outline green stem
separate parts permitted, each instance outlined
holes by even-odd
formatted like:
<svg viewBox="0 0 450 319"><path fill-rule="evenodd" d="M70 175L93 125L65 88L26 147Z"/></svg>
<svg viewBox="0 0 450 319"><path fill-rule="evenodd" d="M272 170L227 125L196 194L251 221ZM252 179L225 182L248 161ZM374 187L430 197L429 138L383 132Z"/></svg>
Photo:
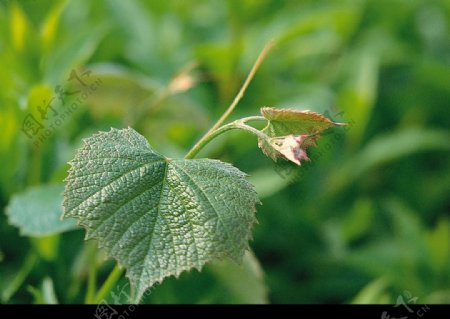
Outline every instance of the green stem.
<svg viewBox="0 0 450 319"><path fill-rule="evenodd" d="M269 138L270 137L263 133L259 130L251 126L244 124L240 119L233 123L236 123L235 126L237 129L241 129L251 133L255 135L259 138L264 140L269 139Z"/></svg>
<svg viewBox="0 0 450 319"><path fill-rule="evenodd" d="M267 121L267 119L265 117L261 116L248 116L250 117L246 117L239 120L243 123L244 123L252 121Z"/></svg>
<svg viewBox="0 0 450 319"><path fill-rule="evenodd" d="M259 55L247 77L238 93L235 97L233 101L228 108L210 130L213 131L220 127L223 123L233 111L243 96L250 83L264 59L274 44L271 40L269 43L267 43Z"/></svg>
<svg viewBox="0 0 450 319"><path fill-rule="evenodd" d="M258 130L250 126L245 124L246 121L263 120L267 121L264 117L255 116L251 117L240 119L225 125L213 131L200 140L200 143L198 143L189 151L185 157L185 159L191 159L195 157L201 149L205 146L211 141L218 136L230 130L235 129L240 129L248 132L253 134L262 139L268 139L269 137L265 134Z"/></svg>
<svg viewBox="0 0 450 319"><path fill-rule="evenodd" d="M99 303L103 300L104 300L107 295L113 288L117 282L120 278L123 272L123 269L122 269L116 264L114 268L96 295L93 299L94 303Z"/></svg>
<svg viewBox="0 0 450 319"><path fill-rule="evenodd" d="M97 268L95 262L94 263L89 270L88 281L87 293L85 299L85 304L91 304L95 303L94 297L95 297L96 284L97 276Z"/></svg>
<svg viewBox="0 0 450 319"><path fill-rule="evenodd" d="M244 94L255 74L258 69L262 63L265 57L270 50L274 46L273 42L268 42L261 52L248 75L241 88L228 108L218 120L200 140L194 145L185 158L192 158L191 153L197 154L198 152L193 151L199 148L199 145L205 145L204 140L209 140L209 136L211 135L220 127L233 111L239 102L242 98Z"/></svg>
<svg viewBox="0 0 450 319"><path fill-rule="evenodd" d="M29 274L32 270L38 259L36 253L30 252L22 265L22 266L14 278L4 290L1 299L2 303L6 303L22 285Z"/></svg>

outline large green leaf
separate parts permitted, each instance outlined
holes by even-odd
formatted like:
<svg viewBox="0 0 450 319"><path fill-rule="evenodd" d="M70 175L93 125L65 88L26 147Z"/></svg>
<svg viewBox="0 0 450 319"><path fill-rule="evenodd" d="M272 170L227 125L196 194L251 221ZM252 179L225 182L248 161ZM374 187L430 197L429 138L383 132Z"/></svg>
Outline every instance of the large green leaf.
<svg viewBox="0 0 450 319"><path fill-rule="evenodd" d="M46 236L74 229L76 228L76 222L72 219L61 220L61 216L63 212L62 205L62 194L65 187L61 184L56 185L44 185L31 188L22 193L13 196L6 210L9 219L9 223L19 228L22 235L32 236L37 237Z"/></svg>
<svg viewBox="0 0 450 319"><path fill-rule="evenodd" d="M245 178L245 174L228 164L215 160L204 159L194 160L179 160L167 158L154 151L143 136L129 128L121 130L113 129L108 132L102 132L85 140L84 145L77 153L67 179L64 204L65 217L75 217L87 231L87 238L97 238L101 246L125 268L135 293L134 301L139 301L146 289L170 275L178 276L182 271L194 268L200 270L205 263L216 258L228 257L239 262L248 246L252 226L255 221L255 205L259 201L253 187Z"/></svg>

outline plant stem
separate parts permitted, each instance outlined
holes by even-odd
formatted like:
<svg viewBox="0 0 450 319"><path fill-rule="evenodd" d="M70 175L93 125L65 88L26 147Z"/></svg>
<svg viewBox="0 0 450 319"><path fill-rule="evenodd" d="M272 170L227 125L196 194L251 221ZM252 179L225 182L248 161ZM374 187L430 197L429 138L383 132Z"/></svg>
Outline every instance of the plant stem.
<svg viewBox="0 0 450 319"><path fill-rule="evenodd" d="M198 152L202 147L199 147L199 145L206 145L205 140L209 140L209 135L213 134L223 123L229 116L232 113L236 106L242 98L244 94L255 74L258 69L262 63L267 54L274 45L272 41L269 41L265 46L259 55L248 75L242 86L232 102L228 108L213 126L209 130L191 149L187 154L185 158L193 158Z"/></svg>
<svg viewBox="0 0 450 319"><path fill-rule="evenodd" d="M94 259L94 264L89 270L88 282L88 286L86 296L84 303L89 304L95 303L94 299L97 277L97 264L96 266L95 261Z"/></svg>
<svg viewBox="0 0 450 319"><path fill-rule="evenodd" d="M220 127L209 134L205 135L205 138L203 138L189 152L185 157L185 159L191 159L195 157L201 149L213 139L227 131L234 129L241 129L251 133L262 139L268 139L269 137L265 134L251 126L245 124L246 121L259 120L267 120L262 117L255 116L251 117L240 119Z"/></svg>
<svg viewBox="0 0 450 319"><path fill-rule="evenodd" d="M243 123L254 121L267 121L267 119L265 117L261 116L248 116L250 117L246 117L239 120L240 121Z"/></svg>
<svg viewBox="0 0 450 319"><path fill-rule="evenodd" d="M6 303L14 294L18 290L34 267L38 259L34 252L29 253L21 267L18 272L5 288L1 296L1 302Z"/></svg>
<svg viewBox="0 0 450 319"><path fill-rule="evenodd" d="M113 288L114 286L120 278L123 272L123 269L122 269L116 264L114 268L111 272L106 280L96 295L94 299L94 303L100 303L107 295Z"/></svg>
<svg viewBox="0 0 450 319"><path fill-rule="evenodd" d="M260 131L260 130L254 128L254 127L247 125L242 122L242 120L238 120L232 123L235 123L235 128L244 130L253 134L257 136L258 138L266 140L270 137L268 136Z"/></svg>

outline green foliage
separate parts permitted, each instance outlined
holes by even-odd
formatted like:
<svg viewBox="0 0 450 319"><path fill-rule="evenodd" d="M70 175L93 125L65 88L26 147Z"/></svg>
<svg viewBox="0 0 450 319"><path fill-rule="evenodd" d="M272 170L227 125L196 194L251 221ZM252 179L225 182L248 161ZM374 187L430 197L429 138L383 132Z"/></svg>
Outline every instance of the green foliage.
<svg viewBox="0 0 450 319"><path fill-rule="evenodd" d="M258 199L253 187L245 179L245 174L228 164L215 160L179 160L167 158L155 152L141 135L131 128L122 130L113 129L106 133L100 133L84 141L84 147L79 150L71 163L72 167L67 180L64 205L66 217L76 217L87 230L87 238L97 238L101 246L125 268L136 295L133 300L138 302L147 289L170 275L179 276L181 272L195 267L199 270L211 259L229 257L239 262L248 246L252 226L256 220L254 215Z"/></svg>
<svg viewBox="0 0 450 319"><path fill-rule="evenodd" d="M61 220L63 212L62 205L62 194L65 186L61 185L44 185L32 188L22 193L17 194L13 196L6 210L9 219L9 223L19 228L22 235L36 237L47 236L74 229L76 228L75 220L71 219Z"/></svg>

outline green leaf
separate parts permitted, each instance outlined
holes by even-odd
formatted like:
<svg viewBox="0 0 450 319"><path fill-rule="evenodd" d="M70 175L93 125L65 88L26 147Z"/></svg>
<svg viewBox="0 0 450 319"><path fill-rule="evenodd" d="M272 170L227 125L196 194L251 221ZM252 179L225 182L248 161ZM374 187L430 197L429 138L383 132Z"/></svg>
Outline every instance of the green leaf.
<svg viewBox="0 0 450 319"><path fill-rule="evenodd" d="M43 279L42 288L43 299L45 304L58 304L58 302L55 291L53 281L51 278L47 277Z"/></svg>
<svg viewBox="0 0 450 319"><path fill-rule="evenodd" d="M268 290L264 282L264 275L258 261L254 255L248 251L244 257L242 265L238 265L225 261L220 261L212 264L210 270L223 287L222 293L226 294L227 298L230 298L230 303L253 304L263 304L268 303Z"/></svg>
<svg viewBox="0 0 450 319"><path fill-rule="evenodd" d="M27 288L28 292L32 295L34 300L34 304L58 304L58 302L55 291L53 281L50 277L45 277L43 281L40 289L37 288L32 286L28 286Z"/></svg>
<svg viewBox="0 0 450 319"><path fill-rule="evenodd" d="M353 304L372 304L389 303L391 299L389 295L386 291L389 285L388 280L382 277L375 280L371 282L367 285L355 296L351 302Z"/></svg>
<svg viewBox="0 0 450 319"><path fill-rule="evenodd" d="M270 157L275 161L280 157L300 165L301 160L309 160L305 150L311 146L315 146L321 132L334 125L346 125L341 123L334 123L322 115L311 111L303 111L291 109L278 109L267 107L262 107L261 114L268 120L268 124L262 131L270 138L266 139L259 138L258 145L262 150L264 154Z"/></svg>
<svg viewBox="0 0 450 319"><path fill-rule="evenodd" d="M320 114L315 112L290 109L278 109L267 107L263 107L261 110L261 114L269 121L269 125L263 130L268 136L273 137L286 136L291 134L296 135L308 135L319 134L326 129L336 124Z"/></svg>
<svg viewBox="0 0 450 319"><path fill-rule="evenodd" d="M65 187L61 184L56 185L45 185L31 188L22 193L13 196L6 210L9 219L9 223L19 228L22 235L40 237L51 235L74 229L76 228L76 224L75 220L60 220L63 213L62 204L62 194Z"/></svg>
<svg viewBox="0 0 450 319"><path fill-rule="evenodd" d="M134 301L138 302L147 288L171 275L178 276L181 272L194 268L200 270L205 263L216 258L228 257L239 262L248 246L252 226L255 221L255 206L259 201L253 187L245 178L245 174L228 164L209 159L187 160L166 158L153 150L144 137L129 127L122 130L112 129L108 132L102 132L86 139L71 164L65 192L64 208L66 217L75 217L87 231L86 239L96 238L107 253L127 269L127 274L135 293Z"/></svg>

